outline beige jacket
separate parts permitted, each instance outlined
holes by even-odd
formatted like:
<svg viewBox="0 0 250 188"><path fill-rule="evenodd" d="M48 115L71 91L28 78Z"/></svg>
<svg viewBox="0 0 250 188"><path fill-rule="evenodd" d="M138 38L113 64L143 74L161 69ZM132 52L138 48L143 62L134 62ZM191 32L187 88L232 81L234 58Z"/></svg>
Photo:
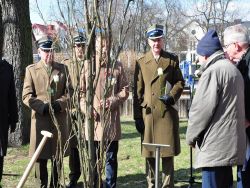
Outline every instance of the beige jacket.
<svg viewBox="0 0 250 188"><path fill-rule="evenodd" d="M105 140L114 141L118 141L121 137L120 113L119 106L128 98L129 92L127 79L121 62L116 62L113 72L112 74L110 67L108 71L107 70L104 63L100 69L100 74L95 92L94 101L93 105L98 117L95 121L94 136L94 140L99 141L103 138L101 137L104 136ZM81 81L81 91L82 95L81 102L81 108L82 112L86 113L86 100L85 96L88 85L87 80L87 63L85 63ZM101 121L104 117L101 116L101 112L100 101L104 99L104 92L107 91L107 98L111 103L109 116L104 119L106 123L101 123ZM113 82L110 88L105 87L106 79L108 76L108 82ZM86 128L86 138L88 138L87 126Z"/></svg>

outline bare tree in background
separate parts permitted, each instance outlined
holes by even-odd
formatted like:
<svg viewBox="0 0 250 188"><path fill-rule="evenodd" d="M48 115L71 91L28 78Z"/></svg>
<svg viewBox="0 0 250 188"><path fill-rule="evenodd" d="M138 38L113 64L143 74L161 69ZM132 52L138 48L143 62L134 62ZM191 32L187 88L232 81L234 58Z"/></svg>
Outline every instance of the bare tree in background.
<svg viewBox="0 0 250 188"><path fill-rule="evenodd" d="M0 46L1 56L5 58L9 63L13 65L14 71L16 91L18 105L18 109L19 119L16 131L10 135L10 142L15 145L20 145L23 143L27 143L29 136L29 125L30 119L27 111L24 107L21 100L23 83L25 68L28 65L32 63L32 53L31 30L31 26L29 12L29 0L22 0L22 4L18 1L12 0L1 0L0 3L1 18L0 27L1 27L0 34L1 38L0 42Z"/></svg>
<svg viewBox="0 0 250 188"><path fill-rule="evenodd" d="M87 42L85 53L84 63L88 69L87 81L88 85L85 98L86 107L85 120L84 123L81 114L80 116L79 100L72 98L73 104L71 108L75 108L79 119L76 121L71 119L71 122L77 124L77 128L74 132L78 139L78 148L80 152L82 175L84 182L84 187L93 187L95 179L94 172L94 168L97 166L98 176L102 178L105 167L105 149L103 149L108 147L105 138L101 139L100 155L97 164L94 158L96 152L94 146L94 130L93 107L93 102L96 88L99 77L99 67L101 62L96 62L95 56L96 37L97 33L101 37L100 41L104 40L103 37L108 41L109 45L107 49L108 57L106 69L109 70L111 66L111 72L114 70L115 64L124 45L125 40L132 23L134 22L135 12L136 8L131 8L138 5L131 0L126 1L118 0L83 0L85 1L72 0L74 1L66 0L61 1L57 0L56 3L59 14L55 17L59 17L68 28L69 35L67 38L69 45L67 46L72 46L72 41L73 35L81 29L85 31ZM108 130L109 122L110 109L103 108L101 112L101 123L103 127L103 130ZM113 86L107 77L105 84L104 92L108 93ZM80 77L83 66L81 66L77 75L78 85L80 85ZM69 57L75 57L73 51L68 52ZM104 94L102 100L104 104L108 96ZM85 127L88 131L88 138L85 138ZM75 93L78 99L79 97L79 87ZM102 182L98 182L98 187L101 187Z"/></svg>
<svg viewBox="0 0 250 188"><path fill-rule="evenodd" d="M88 152L90 160L89 167L89 177L90 187L94 186L93 181L94 183L94 166L97 165L97 170L99 179L101 179L105 164L104 160L105 148L108 147L104 136L100 143L100 155L99 160L95 165L94 156L94 152L95 152L93 143L94 139L94 122L92 114L93 112L93 99L95 90L99 77L99 69L96 69L95 65L100 68L101 62L95 62L94 58L95 54L95 48L90 48L95 46L95 33L96 29L102 30L100 32L101 38L104 36L110 45L108 46L107 50L108 58L106 67L107 71L111 67L111 72L113 72L115 64L122 49L129 28L133 18L130 14L128 16L131 0L129 0L121 4L124 8L120 18L118 22L117 20L118 17L116 7L116 3L122 3L118 1L109 0L111 1L94 1L93 6L93 11L87 11L87 6L85 7L85 11L86 22L85 27L87 32L87 36L89 43L89 47L86 52L86 59L88 63L88 85L94 87L88 87L86 95L86 102L87 106L86 113L86 120L85 120L89 135L88 142L89 151ZM108 130L109 123L110 110L103 107L101 113L101 123L103 127L103 130ZM104 93L108 94L112 85L107 76L105 84L105 89ZM104 104L105 105L108 95L104 94L103 98ZM114 27L118 28L116 38L113 31L113 30ZM98 187L101 187L102 182L98 182ZM100 41L102 44L102 39Z"/></svg>
<svg viewBox="0 0 250 188"><path fill-rule="evenodd" d="M185 17L180 13L183 11L183 7L181 1L177 0L164 0L165 8L165 15L166 19L165 19L164 23L166 30L165 40L167 41L167 48L171 51L177 53L181 51L183 51L187 49L187 45L186 34L185 29L189 26L190 22L186 21Z"/></svg>
<svg viewBox="0 0 250 188"><path fill-rule="evenodd" d="M175 52L182 47L181 43L177 42L176 38L182 38L181 36L185 35L184 29L188 26L188 22L186 22L185 18L181 13L183 8L181 2L178 0L160 0L156 2L151 0L152 1L138 0L138 9L136 14L136 20L133 24L133 29L129 31L130 38L126 41L130 49L138 53L138 52L145 53L147 50L147 44L146 31L148 27L152 24L156 23L164 25L166 30L165 31L166 48L171 51Z"/></svg>
<svg viewBox="0 0 250 188"><path fill-rule="evenodd" d="M191 11L187 11L183 14L192 22L194 22L205 32L207 32L209 28L213 28L213 29L217 30L218 34L222 36L222 33L224 29L238 17L239 17L238 12L240 10L234 9L236 10L230 10L229 7L233 2L237 3L237 0L209 0L201 1L193 0L191 4L194 6L190 6L194 9Z"/></svg>

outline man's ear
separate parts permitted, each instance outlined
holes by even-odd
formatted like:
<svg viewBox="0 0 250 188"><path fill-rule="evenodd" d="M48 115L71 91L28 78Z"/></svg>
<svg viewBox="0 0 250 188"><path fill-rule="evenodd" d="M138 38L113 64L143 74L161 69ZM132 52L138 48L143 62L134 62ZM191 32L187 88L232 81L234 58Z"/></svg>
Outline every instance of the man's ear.
<svg viewBox="0 0 250 188"><path fill-rule="evenodd" d="M40 48L38 48L37 52L40 57Z"/></svg>

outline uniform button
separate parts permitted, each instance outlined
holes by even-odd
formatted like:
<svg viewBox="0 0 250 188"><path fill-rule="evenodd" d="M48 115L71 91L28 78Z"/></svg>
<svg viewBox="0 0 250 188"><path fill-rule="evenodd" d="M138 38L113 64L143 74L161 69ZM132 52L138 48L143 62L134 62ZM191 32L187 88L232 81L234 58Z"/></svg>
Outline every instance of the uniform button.
<svg viewBox="0 0 250 188"><path fill-rule="evenodd" d="M154 93L151 94L154 95Z"/></svg>

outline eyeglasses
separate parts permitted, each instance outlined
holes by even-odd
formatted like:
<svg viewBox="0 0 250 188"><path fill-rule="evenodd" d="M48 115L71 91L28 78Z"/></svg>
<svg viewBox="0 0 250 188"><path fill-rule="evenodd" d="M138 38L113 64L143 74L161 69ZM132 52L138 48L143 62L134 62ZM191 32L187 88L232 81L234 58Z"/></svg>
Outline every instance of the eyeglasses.
<svg viewBox="0 0 250 188"><path fill-rule="evenodd" d="M230 43L228 44L223 46L224 49L226 49L232 44L236 44L234 43Z"/></svg>

